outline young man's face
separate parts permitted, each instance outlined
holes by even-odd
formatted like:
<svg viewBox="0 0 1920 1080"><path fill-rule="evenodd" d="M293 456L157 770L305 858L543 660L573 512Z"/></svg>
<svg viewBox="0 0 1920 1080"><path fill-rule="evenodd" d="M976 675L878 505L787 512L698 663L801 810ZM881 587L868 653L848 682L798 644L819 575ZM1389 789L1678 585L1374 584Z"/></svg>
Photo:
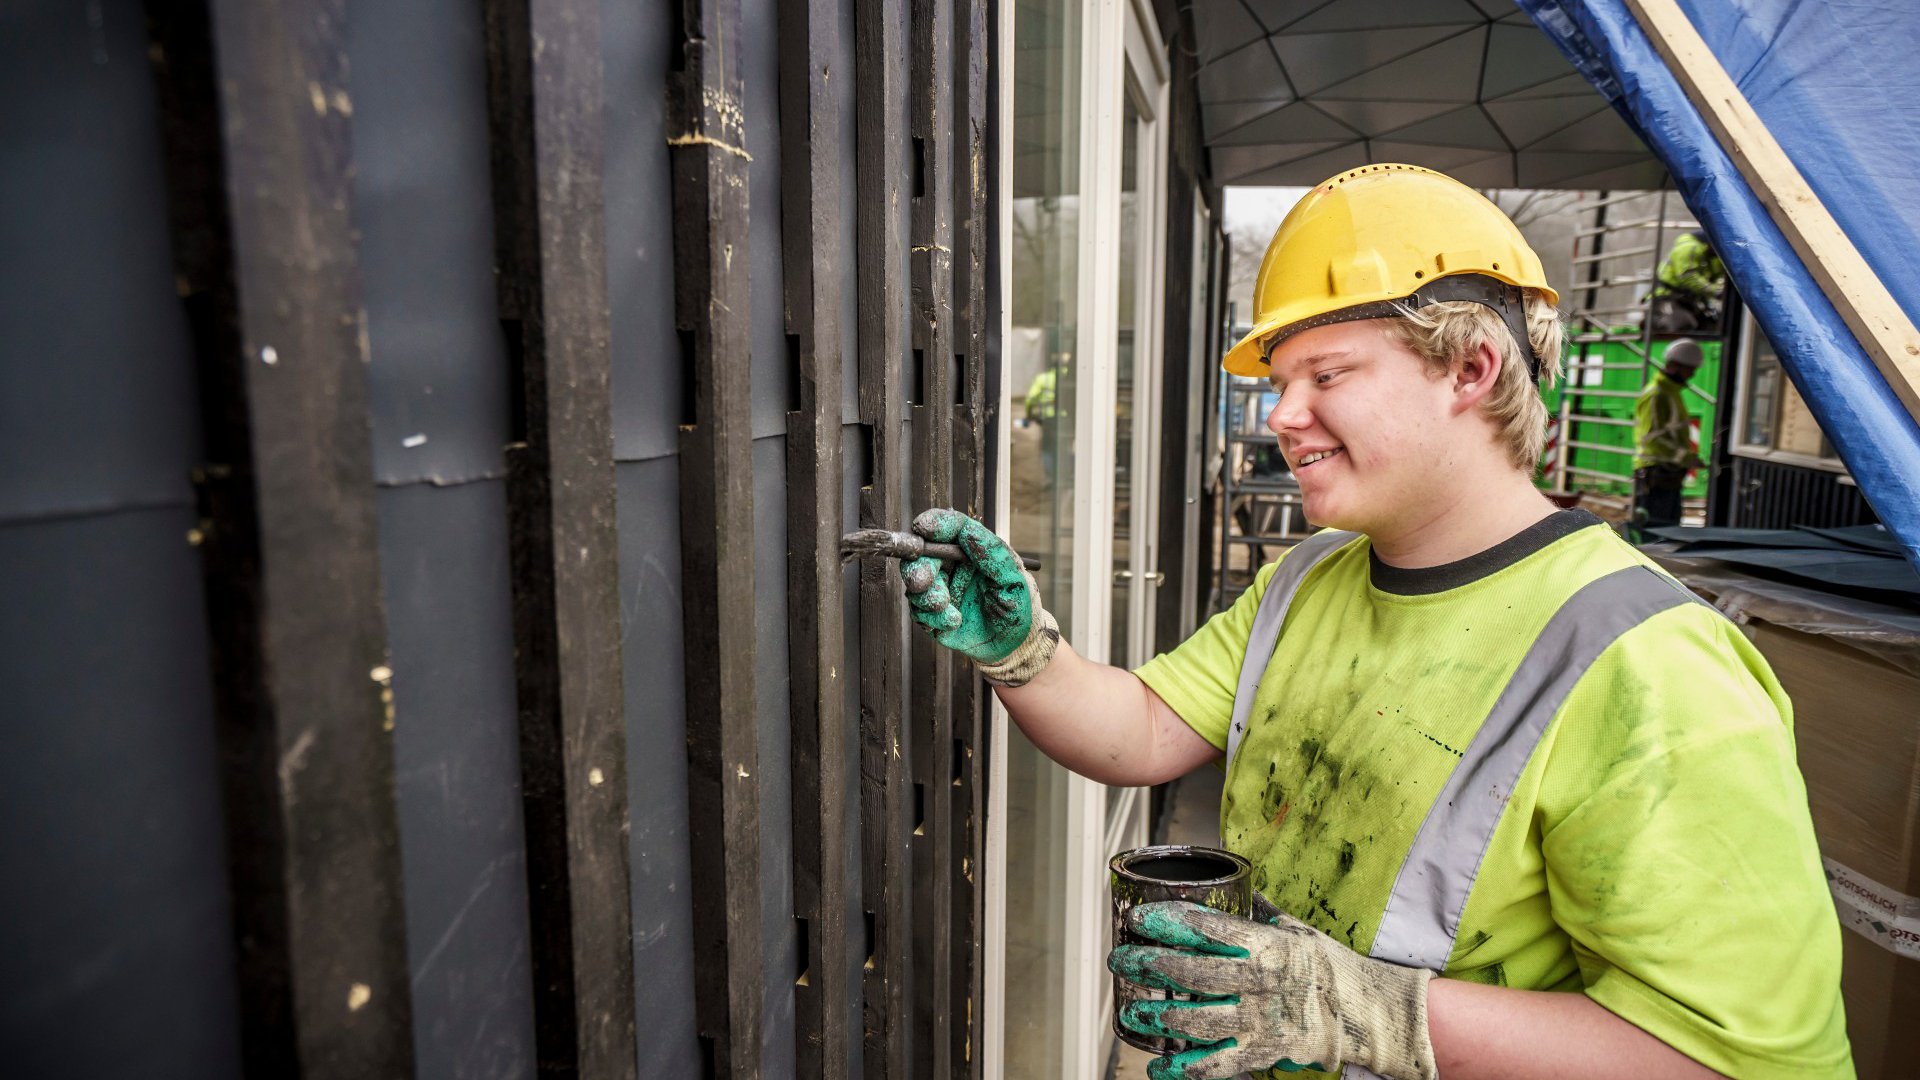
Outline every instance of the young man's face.
<svg viewBox="0 0 1920 1080"><path fill-rule="evenodd" d="M1447 497L1445 479L1461 438L1452 379L1434 375L1418 355L1387 336L1377 319L1315 327L1286 339L1271 354L1272 380L1281 400L1266 419L1301 487L1307 516L1313 523L1377 535L1393 533L1398 524L1423 520L1431 503Z"/></svg>

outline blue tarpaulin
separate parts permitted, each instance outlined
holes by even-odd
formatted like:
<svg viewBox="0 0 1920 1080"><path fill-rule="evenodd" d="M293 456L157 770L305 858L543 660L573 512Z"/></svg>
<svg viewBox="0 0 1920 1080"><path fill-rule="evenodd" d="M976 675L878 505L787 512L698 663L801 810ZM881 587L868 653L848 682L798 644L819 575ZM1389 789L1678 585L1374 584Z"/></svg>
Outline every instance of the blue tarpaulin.
<svg viewBox="0 0 1920 1080"><path fill-rule="evenodd" d="M1736 286L1860 489L1916 567L1920 567L1920 429L1766 211L1622 0L1519 0L1520 5L1638 133L1668 168L1681 195L1721 255ZM1911 320L1920 310L1920 85L1907 75L1920 51L1920 10L1905 0L1681 0L1682 9L1812 188Z"/></svg>

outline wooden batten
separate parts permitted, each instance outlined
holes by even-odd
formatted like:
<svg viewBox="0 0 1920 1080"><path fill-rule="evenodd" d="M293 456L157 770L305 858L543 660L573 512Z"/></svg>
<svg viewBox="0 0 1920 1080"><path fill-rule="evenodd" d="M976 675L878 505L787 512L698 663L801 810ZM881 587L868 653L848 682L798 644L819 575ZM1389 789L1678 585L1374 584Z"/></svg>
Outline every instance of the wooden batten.
<svg viewBox="0 0 1920 1080"><path fill-rule="evenodd" d="M910 74L911 268L912 354L917 383L910 411L913 436L912 503L904 514L952 504L954 371L952 182L952 0L912 0L909 30ZM952 781L954 695L951 653L916 628L909 636L913 733L910 742L915 814L912 836L913 982L913 1076L945 1076L950 1072L952 1016L949 997L953 959L950 938L954 897L950 881L954 792Z"/></svg>
<svg viewBox="0 0 1920 1080"><path fill-rule="evenodd" d="M855 78L857 225L857 354L860 418L867 437L868 476L859 498L861 527L901 528L902 359L907 341L902 323L905 242L899 215L906 135L894 109L903 92L905 0L857 0L854 11L857 64ZM906 605L897 574L889 560L867 559L860 568L860 700L863 911L869 927L863 1003L863 1075L875 1079L908 1077L906 991L908 929L906 922L908 841L906 822L909 781L903 756L901 639Z"/></svg>
<svg viewBox="0 0 1920 1080"><path fill-rule="evenodd" d="M619 1080L636 1073L625 722L619 608L601 143L603 103L598 6L586 0L488 0L485 6L489 115L499 316L513 363L514 431L506 453L521 778L531 932L535 1039L543 1074Z"/></svg>
<svg viewBox="0 0 1920 1080"><path fill-rule="evenodd" d="M739 0L683 0L676 69L669 79L667 122L673 167L675 312L692 406L680 429L681 522L690 845L692 872L696 1021L712 1076L725 1080L757 1080L761 1075L764 962L761 945L760 766L757 755L751 405L750 395L748 173L741 71L744 64Z"/></svg>
<svg viewBox="0 0 1920 1080"><path fill-rule="evenodd" d="M838 544L843 508L840 210L841 137L837 98L829 82L838 54L839 4L833 0L795 0L780 6L781 174L784 311L798 407L787 414L787 492L789 663L795 919L801 924L802 971L794 987L796 1066L800 1080L833 1080L850 1074L855 1035L847 914L852 875L845 843L849 826L841 795L851 781L845 766L850 724L843 701L845 666Z"/></svg>
<svg viewBox="0 0 1920 1080"><path fill-rule="evenodd" d="M234 0L148 5L149 50L159 91L176 281L194 341L204 453L195 475L209 651L225 808L243 1066L250 1075L356 1080L412 1076L413 1034L392 759L393 711L375 518L363 312L350 200L352 164L341 3L316 0L265 7Z"/></svg>
<svg viewBox="0 0 1920 1080"><path fill-rule="evenodd" d="M1832 216L1674 0L1627 0L1627 5L1688 96L1837 311L1912 416L1920 420L1920 332Z"/></svg>
<svg viewBox="0 0 1920 1080"><path fill-rule="evenodd" d="M947 178L953 192L953 346L959 358L957 400L952 409L952 505L981 520L987 520L985 468L987 434L986 351L991 314L986 300L991 224L987 210L988 0L955 0L952 21L952 156ZM961 1080L981 1076L983 890L979 886L985 852L985 695L982 681L969 663L951 665L952 700L951 831L947 870L951 917L947 948L951 958L945 1008L950 1016L948 1076Z"/></svg>

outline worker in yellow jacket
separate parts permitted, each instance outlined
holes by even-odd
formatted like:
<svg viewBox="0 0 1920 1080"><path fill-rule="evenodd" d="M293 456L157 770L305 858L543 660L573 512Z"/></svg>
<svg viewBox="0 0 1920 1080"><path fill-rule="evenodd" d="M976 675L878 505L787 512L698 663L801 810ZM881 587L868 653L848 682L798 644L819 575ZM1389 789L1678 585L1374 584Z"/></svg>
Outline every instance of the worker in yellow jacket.
<svg viewBox="0 0 1920 1080"><path fill-rule="evenodd" d="M1703 464L1699 456L1684 391L1704 359L1700 345L1688 338L1678 338L1668 344L1660 366L1634 401L1634 498L1633 521L1636 530L1677 526L1681 523L1682 497L1687 473Z"/></svg>
<svg viewBox="0 0 1920 1080"><path fill-rule="evenodd" d="M1141 986L1198 995L1194 1000L1132 1002L1118 1019L1131 1030L1195 1041L1149 1067L1153 1080L1328 1070L1361 1077L1841 1077L1853 1075L1839 990L1840 934L1794 758L1790 704L1765 662L1739 630L1584 511L1558 511L1531 484L1546 421L1536 382L1557 375L1562 326L1538 259L1506 217L1475 191L1423 168L1376 164L1318 184L1281 224L1259 272L1254 330L1225 357L1229 372L1269 377L1280 398L1266 421L1301 485L1309 519L1327 527L1258 572L1252 589L1178 647L1132 672L1084 659L1067 644L1008 546L978 522L950 509L921 514L917 531L964 548L963 562L909 561L901 568L916 620L940 642L972 658L1031 741L1061 764L1109 785L1155 785L1212 762L1225 767L1222 842L1253 863L1255 884L1282 914L1260 922L1175 902L1132 908L1129 927L1159 944L1115 947L1107 966Z"/></svg>
<svg viewBox="0 0 1920 1080"><path fill-rule="evenodd" d="M1727 276L1724 264L1700 231L1689 231L1679 236L1658 267L1655 285L1651 293L1651 317L1654 332L1661 334L1698 332L1718 334Z"/></svg>

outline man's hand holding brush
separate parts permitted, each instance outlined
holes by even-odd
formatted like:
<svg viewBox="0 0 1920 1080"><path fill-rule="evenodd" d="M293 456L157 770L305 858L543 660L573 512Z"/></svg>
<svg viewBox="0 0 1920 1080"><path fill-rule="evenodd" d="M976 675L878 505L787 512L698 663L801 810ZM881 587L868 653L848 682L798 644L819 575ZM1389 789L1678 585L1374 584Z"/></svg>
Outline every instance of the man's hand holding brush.
<svg viewBox="0 0 1920 1080"><path fill-rule="evenodd" d="M917 516L907 534L864 529L843 539L842 555L897 557L912 616L938 643L968 657L992 683L1011 717L1041 751L1068 768L1104 783L1133 786L1163 782L1218 756L1218 751L1198 735L1129 670L1083 659L1061 636L1054 618L1041 604L1038 588L1026 567L1038 565L1022 558L983 524L954 509L931 509Z"/></svg>
<svg viewBox="0 0 1920 1080"><path fill-rule="evenodd" d="M988 680L1005 687L1023 686L1050 662L1061 639L1056 621L1039 602L1037 585L1008 544L975 519L952 509L929 509L912 522L912 532L932 545L954 545L963 557L949 564L929 554L901 562L899 567L914 620L940 644L972 660Z"/></svg>

